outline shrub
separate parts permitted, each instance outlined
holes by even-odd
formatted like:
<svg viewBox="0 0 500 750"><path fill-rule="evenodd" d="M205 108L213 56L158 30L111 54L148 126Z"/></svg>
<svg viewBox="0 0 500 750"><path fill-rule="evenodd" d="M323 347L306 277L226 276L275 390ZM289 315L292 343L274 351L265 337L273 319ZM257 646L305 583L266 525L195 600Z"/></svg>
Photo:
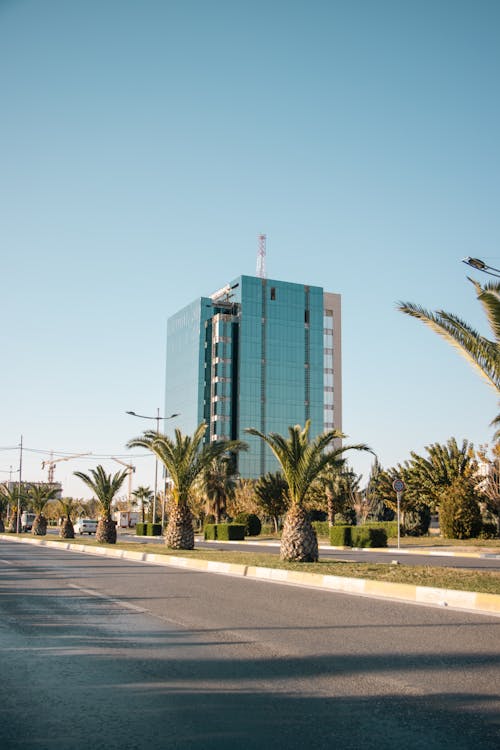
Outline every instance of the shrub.
<svg viewBox="0 0 500 750"><path fill-rule="evenodd" d="M210 524L206 524L204 528L204 539L207 540L216 540L217 538L217 525L212 523Z"/></svg>
<svg viewBox="0 0 500 750"><path fill-rule="evenodd" d="M142 522L138 522L136 525L135 530L136 535L141 536L147 535L146 534L146 528L147 524Z"/></svg>
<svg viewBox="0 0 500 750"><path fill-rule="evenodd" d="M146 526L146 535L149 536L161 536L162 534L162 527L161 523L147 523Z"/></svg>
<svg viewBox="0 0 500 750"><path fill-rule="evenodd" d="M256 514L250 513L246 513L242 512L242 513L237 514L233 521L237 524L241 524L245 526L245 536L257 536L261 533L262 525L260 519Z"/></svg>
<svg viewBox="0 0 500 750"><path fill-rule="evenodd" d="M431 520L431 512L429 506L425 503L417 502L410 508L404 511L403 518L402 527L404 535L416 537L426 535L429 529ZM397 526L396 528L396 536L397 534Z"/></svg>
<svg viewBox="0 0 500 750"><path fill-rule="evenodd" d="M317 537L329 537L330 531L330 527L328 521L322 521L316 520L318 521L312 521L312 525L316 533Z"/></svg>
<svg viewBox="0 0 500 750"><path fill-rule="evenodd" d="M217 539L222 540L244 540L245 536L245 527L243 524L233 523L225 523L221 524L217 524L216 529Z"/></svg>
<svg viewBox="0 0 500 750"><path fill-rule="evenodd" d="M474 490L470 484L458 478L448 487L444 488L440 494L440 501L439 518L441 534L446 538L467 539L475 537L479 534L482 524L480 509Z"/></svg>
<svg viewBox="0 0 500 750"><path fill-rule="evenodd" d="M479 538L484 539L493 539L498 538L497 527L495 523L490 521L483 521L482 524L481 530L479 534Z"/></svg>
<svg viewBox="0 0 500 750"><path fill-rule="evenodd" d="M329 531L330 533L330 544L333 546L351 546L351 534L353 527L349 525L339 526L341 525L331 526Z"/></svg>
<svg viewBox="0 0 500 750"><path fill-rule="evenodd" d="M367 524L369 527L377 529L378 528L384 529L388 538L397 538L398 534L397 525L397 521L382 521L378 522L371 522Z"/></svg>
<svg viewBox="0 0 500 750"><path fill-rule="evenodd" d="M374 527L370 525L352 527L351 534L351 542L353 547L387 547L387 534L384 528Z"/></svg>
<svg viewBox="0 0 500 750"><path fill-rule="evenodd" d="M387 534L384 523L360 526L338 525L330 527L330 544L333 546L374 547L387 547ZM397 525L396 527L396 536L397 534Z"/></svg>

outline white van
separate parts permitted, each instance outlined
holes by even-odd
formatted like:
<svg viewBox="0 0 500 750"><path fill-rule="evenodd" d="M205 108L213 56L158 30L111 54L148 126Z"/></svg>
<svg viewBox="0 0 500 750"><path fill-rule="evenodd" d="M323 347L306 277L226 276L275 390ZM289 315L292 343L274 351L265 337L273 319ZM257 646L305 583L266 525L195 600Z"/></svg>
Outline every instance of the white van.
<svg viewBox="0 0 500 750"><path fill-rule="evenodd" d="M21 532L27 532L32 530L33 522L37 514L24 511L21 516Z"/></svg>

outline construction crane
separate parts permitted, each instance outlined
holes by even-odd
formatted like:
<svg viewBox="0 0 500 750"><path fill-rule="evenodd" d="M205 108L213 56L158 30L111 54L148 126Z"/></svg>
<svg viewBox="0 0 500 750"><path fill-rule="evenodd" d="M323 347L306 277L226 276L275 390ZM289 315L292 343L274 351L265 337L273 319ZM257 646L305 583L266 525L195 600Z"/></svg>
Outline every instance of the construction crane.
<svg viewBox="0 0 500 750"><path fill-rule="evenodd" d="M129 511L131 507L132 481L132 474L136 471L136 467L130 464L128 464L117 458L112 456L111 458L118 463L124 466L128 469L128 499Z"/></svg>
<svg viewBox="0 0 500 750"><path fill-rule="evenodd" d="M51 459L42 461L42 471L46 466L48 469L48 483L51 484L54 482L54 478L55 464L61 461L65 461L83 456L92 455L91 451L85 453L81 453L55 459L53 457L53 453L51 453Z"/></svg>

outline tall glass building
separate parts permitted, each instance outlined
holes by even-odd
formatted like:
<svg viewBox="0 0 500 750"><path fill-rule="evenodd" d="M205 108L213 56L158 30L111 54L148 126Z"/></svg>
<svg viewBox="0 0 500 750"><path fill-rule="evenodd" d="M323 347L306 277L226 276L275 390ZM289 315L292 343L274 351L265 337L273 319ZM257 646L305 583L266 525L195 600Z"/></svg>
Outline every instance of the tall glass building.
<svg viewBox="0 0 500 750"><path fill-rule="evenodd" d="M180 413L175 424L185 433L192 434L201 421L208 425L206 440L242 439L249 444L248 452L239 454L238 467L241 476L254 478L278 468L276 460L264 442L245 433L245 428L254 427L265 433L276 432L286 435L289 425L303 424L311 418L311 437L332 428L342 429L341 400L341 308L340 295L326 292L320 287L241 275L231 283L209 296L198 299L168 319L165 414ZM166 422L166 428L173 431L173 424Z"/></svg>

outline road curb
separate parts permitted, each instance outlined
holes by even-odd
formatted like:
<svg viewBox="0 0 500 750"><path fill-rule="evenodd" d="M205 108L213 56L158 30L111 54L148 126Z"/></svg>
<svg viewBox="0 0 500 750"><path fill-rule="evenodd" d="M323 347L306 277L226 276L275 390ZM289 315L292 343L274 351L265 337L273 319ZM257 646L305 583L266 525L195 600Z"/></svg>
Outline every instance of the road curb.
<svg viewBox="0 0 500 750"><path fill-rule="evenodd" d="M469 611L478 614L500 616L500 595L438 588L337 576L229 563L144 552L137 552L115 548L90 546L76 543L66 543L34 538L22 538L0 534L0 539L27 544L35 544L56 549L108 557L165 566L171 566L196 571L244 577L249 579L303 586L314 589L344 593L425 605L446 607L454 610Z"/></svg>

